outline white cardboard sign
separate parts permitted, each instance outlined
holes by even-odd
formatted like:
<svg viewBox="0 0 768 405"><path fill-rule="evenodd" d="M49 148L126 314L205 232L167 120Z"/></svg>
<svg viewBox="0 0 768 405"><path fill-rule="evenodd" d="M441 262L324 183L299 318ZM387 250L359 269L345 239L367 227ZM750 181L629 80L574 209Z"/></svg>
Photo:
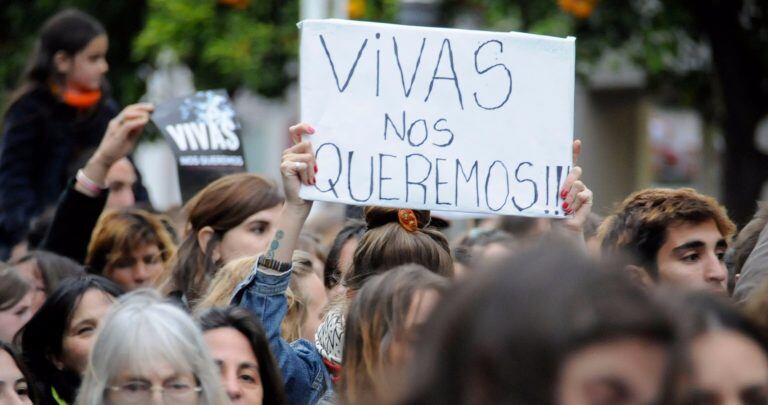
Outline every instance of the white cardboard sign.
<svg viewBox="0 0 768 405"><path fill-rule="evenodd" d="M301 120L315 127L316 134L304 137L312 142L319 166L316 185L302 187L302 198L360 205L374 205L494 214L563 217L559 192L572 163L575 54L575 40L525 34L405 26L337 20L307 20L300 23L301 35L300 60Z"/></svg>

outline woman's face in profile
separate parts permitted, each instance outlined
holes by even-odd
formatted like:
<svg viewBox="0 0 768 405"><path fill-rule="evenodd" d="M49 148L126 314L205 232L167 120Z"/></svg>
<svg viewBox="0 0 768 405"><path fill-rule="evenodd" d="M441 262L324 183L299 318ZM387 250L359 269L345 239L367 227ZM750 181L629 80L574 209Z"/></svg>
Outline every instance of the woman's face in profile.
<svg viewBox="0 0 768 405"><path fill-rule="evenodd" d="M701 405L717 405L734 404L749 405L768 404L768 359L762 348L751 338L734 331L721 330L706 333L696 338L690 346L690 358L693 373L686 403Z"/></svg>
<svg viewBox="0 0 768 405"><path fill-rule="evenodd" d="M569 355L561 366L558 387L558 404L567 405L645 405L656 404L660 400L667 361L667 356L664 346L646 339L629 337L605 342L596 343L585 347Z"/></svg>

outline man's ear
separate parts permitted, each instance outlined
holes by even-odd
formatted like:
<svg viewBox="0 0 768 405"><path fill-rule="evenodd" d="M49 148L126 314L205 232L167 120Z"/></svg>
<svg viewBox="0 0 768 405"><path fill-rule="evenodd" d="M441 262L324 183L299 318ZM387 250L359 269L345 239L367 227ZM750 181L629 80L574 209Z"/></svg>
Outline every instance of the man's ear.
<svg viewBox="0 0 768 405"><path fill-rule="evenodd" d="M649 288L653 287L656 283L645 268L640 266L632 265L626 265L625 268L631 280L641 287L645 288Z"/></svg>
<svg viewBox="0 0 768 405"><path fill-rule="evenodd" d="M214 238L215 232L210 226L206 226L199 230L197 234L197 240L202 254L206 254L208 247L208 243L215 243L211 241ZM214 263L218 262L221 258L220 249L220 244L216 243L211 253L212 256L211 259Z"/></svg>
<svg viewBox="0 0 768 405"><path fill-rule="evenodd" d="M73 58L68 55L63 51L59 51L54 54L53 59L53 63L57 73L66 74L70 72L72 68Z"/></svg>

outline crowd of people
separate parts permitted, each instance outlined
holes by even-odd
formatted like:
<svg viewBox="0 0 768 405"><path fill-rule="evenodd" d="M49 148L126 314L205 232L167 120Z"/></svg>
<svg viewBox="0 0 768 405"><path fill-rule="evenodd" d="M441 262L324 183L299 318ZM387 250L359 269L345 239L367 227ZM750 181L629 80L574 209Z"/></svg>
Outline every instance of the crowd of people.
<svg viewBox="0 0 768 405"><path fill-rule="evenodd" d="M289 128L290 146L282 153L280 184L255 174L234 174L213 181L185 204L182 219L152 210L130 157L154 107L143 102L118 110L105 83L107 32L94 18L73 9L59 12L44 25L23 82L9 102L0 139L0 273L0 402L7 404L560 404L568 405L673 404L768 404L768 207L760 206L753 220L739 232L716 199L689 189L647 189L631 194L605 219L592 213L592 194L575 166L560 191L567 219L505 217L476 221L468 233L456 239L445 236L449 222L424 210L368 206L359 217L314 230L307 222L313 203L298 196L301 185L313 185L318 168L311 144L315 130L305 122ZM574 165L582 152L579 140L573 143Z"/></svg>

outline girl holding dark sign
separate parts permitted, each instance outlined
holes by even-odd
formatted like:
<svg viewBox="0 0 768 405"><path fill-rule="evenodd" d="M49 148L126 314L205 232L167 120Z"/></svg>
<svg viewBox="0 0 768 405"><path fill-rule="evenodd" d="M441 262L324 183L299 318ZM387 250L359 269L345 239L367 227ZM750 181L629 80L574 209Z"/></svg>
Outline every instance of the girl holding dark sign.
<svg viewBox="0 0 768 405"><path fill-rule="evenodd" d="M108 39L103 26L91 16L76 10L65 10L51 17L43 26L28 66L22 77L22 84L11 97L4 119L0 141L0 259L8 256L11 248L23 239L28 222L56 200L74 173L73 165L95 149L106 132L119 130L130 116L121 113L117 104L110 96L105 77L108 67L106 59ZM146 191L139 186L136 200L147 201ZM88 184L88 179L81 173L77 178ZM100 186L91 180L90 184Z"/></svg>

